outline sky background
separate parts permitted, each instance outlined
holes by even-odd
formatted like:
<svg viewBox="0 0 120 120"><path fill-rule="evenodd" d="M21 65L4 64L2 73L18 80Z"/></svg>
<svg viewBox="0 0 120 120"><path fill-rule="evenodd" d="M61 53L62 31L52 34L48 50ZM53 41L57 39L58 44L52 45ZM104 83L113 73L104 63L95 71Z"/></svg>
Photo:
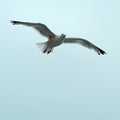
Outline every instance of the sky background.
<svg viewBox="0 0 120 120"><path fill-rule="evenodd" d="M0 120L120 120L120 48L120 0L0 0L0 24L1 28L0 33ZM99 56L92 50L90 50L79 45L62 45L54 49L53 53L48 55L41 53L35 43L38 42L42 42L47 39L34 30L34 29L23 26L13 26L10 22L10 20L16 20L32 22L40 22L46 24L51 30L57 34L63 33L70 37L79 37L87 39L107 52L107 55L103 56Z"/></svg>

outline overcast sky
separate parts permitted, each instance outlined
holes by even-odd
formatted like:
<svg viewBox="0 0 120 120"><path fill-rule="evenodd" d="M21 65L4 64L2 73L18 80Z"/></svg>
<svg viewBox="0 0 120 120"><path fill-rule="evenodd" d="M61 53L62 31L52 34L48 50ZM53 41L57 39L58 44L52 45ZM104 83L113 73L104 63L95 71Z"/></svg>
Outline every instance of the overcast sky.
<svg viewBox="0 0 120 120"><path fill-rule="evenodd" d="M0 33L0 120L119 120L120 118L120 46L120 0L1 0L0 5L0 24L1 28ZM67 35L67 37L79 37L84 38L90 41L107 52L107 55L103 56L99 56L92 50L90 50L79 45L62 45L54 49L54 52L48 55L42 53L34 43L48 40L33 29L23 26L13 26L10 22L10 20L16 20L32 22L40 22L46 24L54 33L59 34L63 33Z"/></svg>

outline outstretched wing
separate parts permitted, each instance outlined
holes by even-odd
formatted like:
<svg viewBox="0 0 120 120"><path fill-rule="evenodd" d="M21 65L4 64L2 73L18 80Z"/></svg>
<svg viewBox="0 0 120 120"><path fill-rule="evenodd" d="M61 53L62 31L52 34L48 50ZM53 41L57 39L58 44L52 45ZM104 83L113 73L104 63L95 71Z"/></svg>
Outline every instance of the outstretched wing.
<svg viewBox="0 0 120 120"><path fill-rule="evenodd" d="M88 41L84 39L80 38L65 38L64 43L77 43L83 45L85 47L95 50L96 53L97 51L98 55L102 54L103 55L107 53L95 45Z"/></svg>
<svg viewBox="0 0 120 120"><path fill-rule="evenodd" d="M14 24L12 25L24 25L28 26L33 27L38 30L41 34L49 38L51 38L55 36L55 34L45 25L41 23L32 23L26 22L16 21L12 21L10 22Z"/></svg>

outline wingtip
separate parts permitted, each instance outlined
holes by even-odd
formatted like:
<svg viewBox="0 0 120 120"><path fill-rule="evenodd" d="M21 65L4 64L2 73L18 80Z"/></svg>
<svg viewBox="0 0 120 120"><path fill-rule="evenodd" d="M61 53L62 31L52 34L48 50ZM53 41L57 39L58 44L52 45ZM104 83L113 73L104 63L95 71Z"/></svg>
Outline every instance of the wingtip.
<svg viewBox="0 0 120 120"><path fill-rule="evenodd" d="M100 53L103 55L105 55L108 54L104 51Z"/></svg>
<svg viewBox="0 0 120 120"><path fill-rule="evenodd" d="M99 52L98 55L102 54L100 55L106 55L106 52L99 48L98 47Z"/></svg>
<svg viewBox="0 0 120 120"><path fill-rule="evenodd" d="M103 53L98 53L98 55L106 55L108 53L105 52Z"/></svg>
<svg viewBox="0 0 120 120"><path fill-rule="evenodd" d="M10 22L14 25L15 25L15 21L14 20L10 20Z"/></svg>

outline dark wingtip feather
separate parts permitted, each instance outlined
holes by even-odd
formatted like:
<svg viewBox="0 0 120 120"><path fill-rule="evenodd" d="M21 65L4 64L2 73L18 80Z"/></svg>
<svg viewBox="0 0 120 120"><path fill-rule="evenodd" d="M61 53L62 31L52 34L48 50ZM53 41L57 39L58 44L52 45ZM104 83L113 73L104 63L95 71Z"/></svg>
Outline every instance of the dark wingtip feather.
<svg viewBox="0 0 120 120"><path fill-rule="evenodd" d="M14 25L16 24L16 21L11 20L10 22Z"/></svg>
<svg viewBox="0 0 120 120"><path fill-rule="evenodd" d="M97 54L101 55L99 54L105 55L106 53L106 52L99 48L98 49L100 53Z"/></svg>
<svg viewBox="0 0 120 120"><path fill-rule="evenodd" d="M11 20L11 22L13 25L20 24L22 22Z"/></svg>

